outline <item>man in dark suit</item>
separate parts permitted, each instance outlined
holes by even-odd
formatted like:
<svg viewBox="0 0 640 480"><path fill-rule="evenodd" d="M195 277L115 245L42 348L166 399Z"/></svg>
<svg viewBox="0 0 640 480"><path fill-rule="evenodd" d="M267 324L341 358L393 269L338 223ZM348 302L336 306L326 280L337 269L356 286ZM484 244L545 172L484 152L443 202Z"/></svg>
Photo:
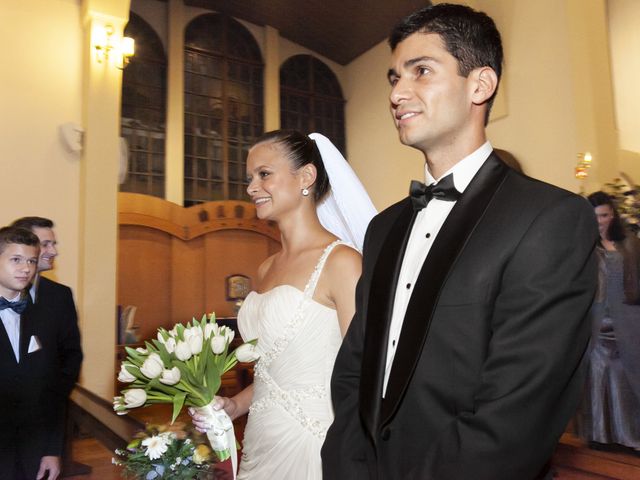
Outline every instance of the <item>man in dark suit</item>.
<svg viewBox="0 0 640 480"><path fill-rule="evenodd" d="M438 4L418 11L401 22L391 34L390 109L402 143L424 152L427 183L439 182L432 188L413 182L410 196L385 210L372 220L364 242L363 271L356 293L356 313L337 357L331 385L335 417L322 450L324 478L334 480L368 479L485 480L531 480L540 475L577 404L583 379L585 352L589 336L588 312L597 282L593 250L597 235L596 221L588 204L579 196L514 172L497 157L486 139L485 126L501 75L502 49L500 36L491 18L462 5Z"/></svg>
<svg viewBox="0 0 640 480"><path fill-rule="evenodd" d="M38 237L40 244L40 253L38 261L37 274L29 292L34 304L35 313L42 315L44 323L41 327L49 330L49 337L55 339L55 350L57 354L54 363L57 378L55 383L58 405L57 427L61 433L60 439L61 443L63 438L65 415L67 399L77 380L82 362L82 354L76 309L71 289L66 286L42 276L41 272L53 269L54 261L58 254L56 237L53 230L54 224L50 219L39 217L23 217L13 222L12 226L28 229Z"/></svg>
<svg viewBox="0 0 640 480"><path fill-rule="evenodd" d="M59 453L61 446L61 433L56 424L55 364L56 360L55 339L50 336L50 329L42 328L43 323L34 309L26 289L36 273L39 249L39 239L31 232L22 228L6 227L0 229L0 313L3 325L0 331L0 412L0 480L15 480L43 478L47 473L50 480L57 478L60 470Z"/></svg>

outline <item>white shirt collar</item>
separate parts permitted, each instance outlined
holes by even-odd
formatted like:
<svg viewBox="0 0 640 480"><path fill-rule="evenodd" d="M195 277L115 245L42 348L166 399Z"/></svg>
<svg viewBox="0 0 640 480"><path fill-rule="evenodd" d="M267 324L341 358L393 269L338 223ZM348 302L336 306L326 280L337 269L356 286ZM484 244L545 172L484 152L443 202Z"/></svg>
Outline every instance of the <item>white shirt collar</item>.
<svg viewBox="0 0 640 480"><path fill-rule="evenodd" d="M440 179L453 172L454 184L457 190L462 193L467 187L477 172L484 163L493 150L492 146L488 140L482 146L458 162L451 168L443 174ZM425 162L425 182L428 186L436 181L429 171Z"/></svg>
<svg viewBox="0 0 640 480"><path fill-rule="evenodd" d="M38 285L40 276L39 271L35 276L33 280L32 284L29 290L29 293L31 297L33 303L35 303L36 299Z"/></svg>

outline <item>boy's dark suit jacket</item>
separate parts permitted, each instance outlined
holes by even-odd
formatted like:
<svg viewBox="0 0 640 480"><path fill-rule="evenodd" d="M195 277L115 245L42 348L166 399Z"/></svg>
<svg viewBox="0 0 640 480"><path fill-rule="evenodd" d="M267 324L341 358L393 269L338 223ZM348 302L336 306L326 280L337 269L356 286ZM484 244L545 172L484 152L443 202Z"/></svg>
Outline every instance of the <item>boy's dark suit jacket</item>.
<svg viewBox="0 0 640 480"><path fill-rule="evenodd" d="M439 233L420 272L407 310L384 400L382 390L389 327L396 283L413 218L411 203L407 198L384 211L372 220L364 242L363 273L356 290L356 313L337 357L331 385L335 416L322 450L324 478L334 480L368 479L391 480L531 480L542 470L578 402L584 374L583 360L591 329L587 316L596 286L596 265L593 250L598 233L592 208L582 197L515 173L492 153L457 202Z"/></svg>
<svg viewBox="0 0 640 480"><path fill-rule="evenodd" d="M0 326L0 479L21 478L11 472L16 454L20 458L28 478L35 478L41 457L47 455L61 456L64 432L64 411L67 398L77 379L82 358L76 312L71 292L68 287L41 277L37 292L36 303L30 305L21 316L20 363L16 360L4 327ZM41 344L41 350L27 354L30 340L35 335Z"/></svg>

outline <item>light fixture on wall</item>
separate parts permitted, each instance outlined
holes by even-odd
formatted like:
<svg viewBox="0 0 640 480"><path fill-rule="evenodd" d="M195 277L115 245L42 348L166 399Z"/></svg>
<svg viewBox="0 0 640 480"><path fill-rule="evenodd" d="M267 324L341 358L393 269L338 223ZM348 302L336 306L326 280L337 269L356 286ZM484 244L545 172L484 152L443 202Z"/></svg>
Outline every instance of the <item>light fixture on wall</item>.
<svg viewBox="0 0 640 480"><path fill-rule="evenodd" d="M580 182L580 193L584 193L584 182L588 176L588 171L591 167L593 158L591 152L577 153L578 160L575 167L575 176Z"/></svg>
<svg viewBox="0 0 640 480"><path fill-rule="evenodd" d="M114 27L110 24L94 26L93 33L93 42L97 63L109 63L109 57L115 55L116 59L116 68L123 69L128 65L130 58L134 55L135 49L135 43L133 38L127 37L120 39L116 36Z"/></svg>

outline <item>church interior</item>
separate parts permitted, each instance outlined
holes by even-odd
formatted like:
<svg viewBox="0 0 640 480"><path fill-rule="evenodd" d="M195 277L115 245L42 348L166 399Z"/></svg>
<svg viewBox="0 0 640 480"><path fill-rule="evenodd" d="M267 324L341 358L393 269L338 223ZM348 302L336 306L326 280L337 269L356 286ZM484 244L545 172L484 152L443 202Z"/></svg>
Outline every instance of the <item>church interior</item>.
<svg viewBox="0 0 640 480"><path fill-rule="evenodd" d="M406 196L410 179L424 178L424 163L419 153L400 144L389 114L387 71L390 51L385 38L398 19L428 3L424 0L381 1L293 0L231 2L220 0L34 0L4 3L0 8L3 68L0 97L4 112L0 144L3 178L0 224L4 225L21 216L36 215L54 219L60 254L54 270L46 275L73 288L85 355L80 379L71 399L67 475L79 464L91 465L92 474L78 466L78 478L119 478L110 453L146 421L156 422L168 412L155 408L118 418L110 407L119 386L115 380L127 345L140 346L158 330L212 312L231 325L261 261L280 249L277 227L258 219L246 193L246 154L254 139L266 131L287 127L321 132L335 141L361 180L379 211ZM505 50L504 74L487 128L488 138L506 161L533 177L574 192L588 193L614 182L640 183L640 98L635 91L640 65L640 4L632 0L456 0L488 13L498 24ZM640 479L640 456L629 451L594 451L572 434L570 424L552 460L556 479ZM251 367L241 367L223 378L225 393L232 394L250 381ZM133 51L127 51L125 37L133 39Z"/></svg>

